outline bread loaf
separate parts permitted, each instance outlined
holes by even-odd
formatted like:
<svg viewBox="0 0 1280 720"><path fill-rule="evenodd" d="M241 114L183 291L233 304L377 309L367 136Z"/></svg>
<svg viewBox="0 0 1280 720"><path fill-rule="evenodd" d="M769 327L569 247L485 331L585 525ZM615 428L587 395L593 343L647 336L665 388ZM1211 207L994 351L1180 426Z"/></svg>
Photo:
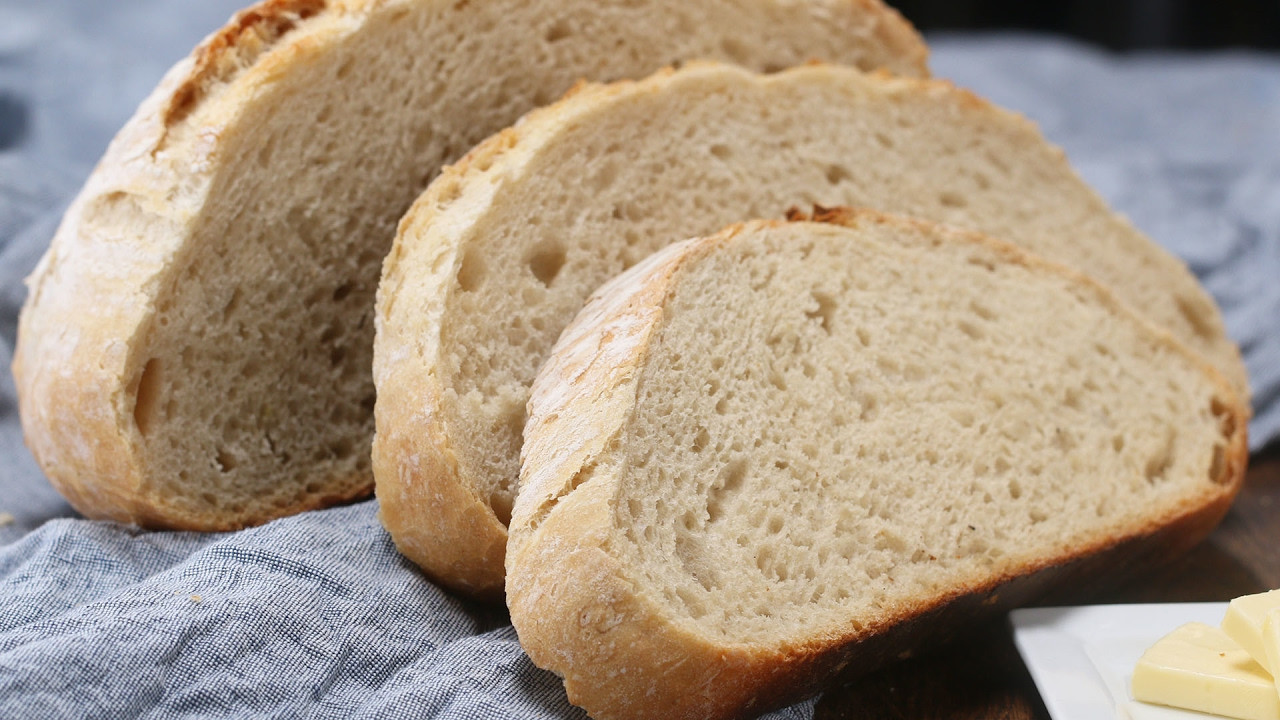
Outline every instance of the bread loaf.
<svg viewBox="0 0 1280 720"><path fill-rule="evenodd" d="M72 207L33 277L19 332L14 368L27 442L50 480L83 514L158 527L224 530L368 494L374 485L369 461L374 393L371 372L374 291L398 218L441 167L533 107L556 98L581 77L608 79L641 75L678 60L712 56L766 71L814 58L924 75L925 48L911 27L878 0L481 0L267 0L240 13L171 70L117 137Z"/></svg>
<svg viewBox="0 0 1280 720"><path fill-rule="evenodd" d="M596 718L725 718L756 714L814 692L839 669L868 670L977 616L995 613L1065 580L1097 582L1085 564L1122 574L1127 565L1178 552L1202 538L1225 513L1244 475L1246 409L1215 371L1086 278L996 241L931 225L872 214L835 213L828 224L753 222L667 248L600 289L561 338L533 385L519 493L511 522L506 599L522 644L535 663L563 675L570 699Z"/></svg>
<svg viewBox="0 0 1280 720"><path fill-rule="evenodd" d="M559 333L598 284L671 242L751 217L778 217L795 204L859 205L982 230L1091 275L1211 360L1241 388L1246 382L1237 350L1225 337L1216 306L1182 265L1106 207L1029 123L944 82L894 78L827 66L812 66L765 76L721 65L697 64L632 83L588 87L491 139L441 176L407 214L383 272L375 355L377 435L374 462L383 521L404 553L442 581L465 592L492 596L501 592L505 528L516 489L528 387Z"/></svg>

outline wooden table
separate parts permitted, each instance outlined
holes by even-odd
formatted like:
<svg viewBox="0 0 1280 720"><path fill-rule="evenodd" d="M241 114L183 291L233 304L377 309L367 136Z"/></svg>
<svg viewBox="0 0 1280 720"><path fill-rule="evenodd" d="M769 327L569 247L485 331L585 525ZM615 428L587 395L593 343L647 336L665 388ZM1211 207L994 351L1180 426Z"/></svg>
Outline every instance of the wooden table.
<svg viewBox="0 0 1280 720"><path fill-rule="evenodd" d="M967 638L933 654L903 662L828 692L818 706L817 719L900 720L1049 720L1049 716L1030 677L1015 648L1006 619L976 629ZM1179 561L1092 598L1097 603L1222 601L1240 595L1280 588L1280 446L1252 459L1243 489L1231 511L1209 539Z"/></svg>

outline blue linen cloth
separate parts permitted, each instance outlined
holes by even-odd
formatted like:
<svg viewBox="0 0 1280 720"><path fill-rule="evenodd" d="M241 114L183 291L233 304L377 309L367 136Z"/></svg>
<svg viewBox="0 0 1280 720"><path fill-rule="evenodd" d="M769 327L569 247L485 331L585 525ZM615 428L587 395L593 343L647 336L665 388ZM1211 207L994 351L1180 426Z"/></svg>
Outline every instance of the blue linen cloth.
<svg viewBox="0 0 1280 720"><path fill-rule="evenodd" d="M376 501L301 515L233 534L151 532L79 518L51 488L22 445L12 379L4 372L0 384L0 718L181 717L578 718L556 677L531 666L501 610L463 602L436 588L399 555L376 520ZM1255 449L1280 436L1280 148L1280 59L1254 54L1116 56L1046 37L934 37L933 71L1028 115L1066 150L1084 177L1143 230L1187 260L1222 305L1230 332L1242 346L1253 380L1255 408L1251 442ZM46 246L61 213L114 133L169 66L237 9L242 0L117 0L105 4L86 0L0 0L0 352L11 358L22 282ZM776 718L810 718L811 701L772 715Z"/></svg>

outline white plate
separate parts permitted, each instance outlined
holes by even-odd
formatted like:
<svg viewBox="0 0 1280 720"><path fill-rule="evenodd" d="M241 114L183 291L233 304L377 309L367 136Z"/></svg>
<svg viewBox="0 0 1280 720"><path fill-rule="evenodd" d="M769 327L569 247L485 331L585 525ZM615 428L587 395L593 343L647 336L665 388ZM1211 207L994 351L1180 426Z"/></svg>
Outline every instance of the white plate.
<svg viewBox="0 0 1280 720"><path fill-rule="evenodd" d="M1226 611L1227 603L1190 603L1186 604L1143 604L1021 609L1010 614L1016 645L1036 684L1053 720L1204 720L1214 716L1139 703L1133 700L1130 688L1132 671L1142 653L1159 639L1180 625L1191 622L1219 625Z"/></svg>

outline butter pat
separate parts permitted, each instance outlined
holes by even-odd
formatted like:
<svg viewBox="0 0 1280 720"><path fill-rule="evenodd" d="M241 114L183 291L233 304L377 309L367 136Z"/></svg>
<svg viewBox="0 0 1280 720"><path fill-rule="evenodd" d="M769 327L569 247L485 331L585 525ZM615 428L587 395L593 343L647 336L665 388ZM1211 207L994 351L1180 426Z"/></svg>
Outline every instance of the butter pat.
<svg viewBox="0 0 1280 720"><path fill-rule="evenodd" d="M1136 700L1247 720L1280 720L1280 697L1272 678L1250 655L1220 629L1200 623L1189 623L1178 628L1147 650L1137 664L1132 679L1132 691Z"/></svg>
<svg viewBox="0 0 1280 720"><path fill-rule="evenodd" d="M1266 656L1271 668L1280 667L1280 608L1269 611L1263 623L1263 643ZM1278 694L1280 694L1280 678L1273 673Z"/></svg>
<svg viewBox="0 0 1280 720"><path fill-rule="evenodd" d="M1250 654L1265 670L1274 675L1278 668L1267 658L1262 639L1262 626L1264 618L1270 610L1280 608L1280 589L1268 592L1240 597L1231 601L1222 623L1223 631Z"/></svg>

